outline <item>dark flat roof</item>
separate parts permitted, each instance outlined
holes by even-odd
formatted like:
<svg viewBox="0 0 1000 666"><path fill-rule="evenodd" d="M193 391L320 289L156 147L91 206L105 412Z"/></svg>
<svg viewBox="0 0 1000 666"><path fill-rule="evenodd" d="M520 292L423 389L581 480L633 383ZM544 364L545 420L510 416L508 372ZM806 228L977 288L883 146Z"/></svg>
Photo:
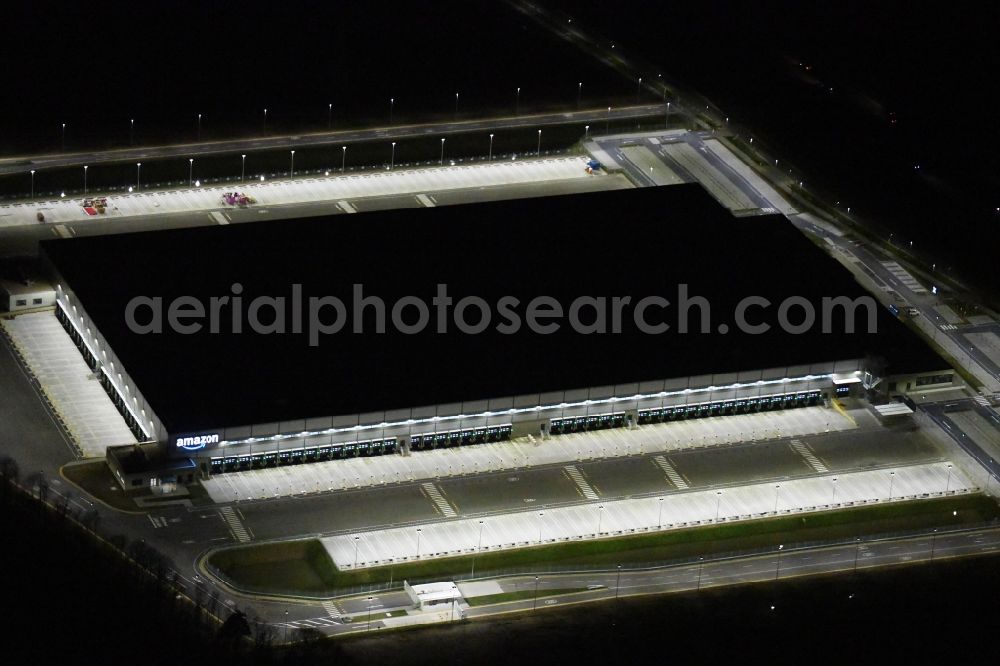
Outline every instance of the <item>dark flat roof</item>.
<svg viewBox="0 0 1000 666"><path fill-rule="evenodd" d="M926 345L881 307L877 334L820 333L818 325L802 336L783 333L776 326L764 335L676 333L677 306L667 310L671 331L660 336L637 332L627 309L623 334L581 335L564 323L558 334L540 335L527 330L508 336L491 327L480 335L432 332L404 336L391 326L385 334L349 332L350 326L310 347L306 335L210 334L206 327L198 334L135 335L124 326L125 304L135 296L163 297L165 304L180 296L230 296L232 283L242 283L245 301L263 295L291 297L292 283L302 284L304 296L339 296L350 310L353 283L393 304L401 296L416 295L430 303L438 283L446 283L454 301L473 294L495 304L504 294L519 297L521 317L527 302L539 295L555 296L566 308L578 296L662 296L676 304L679 283L711 302L712 328L731 321L736 303L745 296L760 295L775 303L766 319L774 324L776 304L788 296L803 296L818 305L822 296L859 296L865 293L850 274L779 215L735 219L696 185L677 186L433 208L408 209L294 220L47 241L41 247L77 295L167 428L174 433L307 417L349 414L684 376L788 366L882 355L895 373L948 367ZM692 326L698 331L697 310L692 310ZM375 328L370 314L365 329Z"/></svg>

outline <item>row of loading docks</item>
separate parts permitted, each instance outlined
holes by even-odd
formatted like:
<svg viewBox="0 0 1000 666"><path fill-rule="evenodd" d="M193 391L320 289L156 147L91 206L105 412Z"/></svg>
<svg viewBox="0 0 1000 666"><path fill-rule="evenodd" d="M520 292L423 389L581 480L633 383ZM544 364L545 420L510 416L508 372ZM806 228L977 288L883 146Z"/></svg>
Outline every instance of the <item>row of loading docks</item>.
<svg viewBox="0 0 1000 666"><path fill-rule="evenodd" d="M127 407L124 396L119 393L107 371L100 367L97 360L77 329L72 323L62 306L58 305L55 311L57 319L70 337L82 356L86 364L95 372L100 369L99 378L101 385L123 418L126 424L137 440L141 442L149 439L134 416Z"/></svg>
<svg viewBox="0 0 1000 666"><path fill-rule="evenodd" d="M395 438L382 439L340 443L327 445L280 450L272 450L256 453L248 453L230 456L213 457L211 461L211 474L267 468L347 458L376 456L397 453L399 444Z"/></svg>
<svg viewBox="0 0 1000 666"><path fill-rule="evenodd" d="M589 431L622 427L626 426L626 413L609 413L576 417L552 418L549 429L549 434L560 434Z"/></svg>
<svg viewBox="0 0 1000 666"><path fill-rule="evenodd" d="M683 405L638 411L638 424L645 424L727 415L741 414L795 408L799 407L814 406L822 400L822 392L818 390L724 401Z"/></svg>
<svg viewBox="0 0 1000 666"><path fill-rule="evenodd" d="M498 425L478 428L457 430L442 432L411 435L410 440L410 450L423 450L438 449L490 442L504 441L510 438L512 431L512 424L502 424Z"/></svg>

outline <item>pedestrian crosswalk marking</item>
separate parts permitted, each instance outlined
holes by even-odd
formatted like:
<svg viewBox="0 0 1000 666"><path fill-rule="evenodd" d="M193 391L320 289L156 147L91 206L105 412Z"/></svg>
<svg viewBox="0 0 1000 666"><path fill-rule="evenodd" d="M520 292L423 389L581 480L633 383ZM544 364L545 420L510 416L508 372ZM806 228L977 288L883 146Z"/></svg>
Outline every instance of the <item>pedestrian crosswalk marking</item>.
<svg viewBox="0 0 1000 666"><path fill-rule="evenodd" d="M322 602L322 606L327 612L331 618L336 619L344 614L338 605L333 600L327 600Z"/></svg>
<svg viewBox="0 0 1000 666"><path fill-rule="evenodd" d="M663 471L674 486L681 490L687 489L689 486L685 480L680 475L669 461L662 455L658 455L653 458L656 463Z"/></svg>
<svg viewBox="0 0 1000 666"><path fill-rule="evenodd" d="M793 449L802 456L815 471L821 473L827 473L829 470L813 453L808 447L799 440L793 440L790 442Z"/></svg>
<svg viewBox="0 0 1000 666"><path fill-rule="evenodd" d="M238 517L232 507L227 506L221 508L220 512L223 518L228 524L237 540L241 543L245 543L251 541L251 536Z"/></svg>
<svg viewBox="0 0 1000 666"><path fill-rule="evenodd" d="M914 293L927 293L927 289L920 284L910 273L897 262L889 261L881 264L897 279Z"/></svg>
<svg viewBox="0 0 1000 666"><path fill-rule="evenodd" d="M588 499L594 500L599 499L598 495L590 485L580 471L573 465L564 466L564 469L577 486L582 494Z"/></svg>
<svg viewBox="0 0 1000 666"><path fill-rule="evenodd" d="M423 489L438 508L444 516L451 518L458 515L442 494L435 484L428 482L422 484Z"/></svg>

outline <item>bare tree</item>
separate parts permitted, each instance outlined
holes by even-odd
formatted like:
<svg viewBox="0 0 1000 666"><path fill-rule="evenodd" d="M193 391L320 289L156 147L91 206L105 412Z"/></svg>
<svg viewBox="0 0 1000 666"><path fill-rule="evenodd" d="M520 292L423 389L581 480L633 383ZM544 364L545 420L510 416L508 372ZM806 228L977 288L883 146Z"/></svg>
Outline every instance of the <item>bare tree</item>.
<svg viewBox="0 0 1000 666"><path fill-rule="evenodd" d="M5 455L0 457L0 477L4 481L16 485L19 480L19 467L15 459Z"/></svg>

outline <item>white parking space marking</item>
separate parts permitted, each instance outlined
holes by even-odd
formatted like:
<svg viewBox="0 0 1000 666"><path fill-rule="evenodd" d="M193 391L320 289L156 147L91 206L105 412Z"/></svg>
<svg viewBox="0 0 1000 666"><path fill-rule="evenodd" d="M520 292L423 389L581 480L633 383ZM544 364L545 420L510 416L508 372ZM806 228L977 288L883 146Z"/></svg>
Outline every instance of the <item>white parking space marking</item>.
<svg viewBox="0 0 1000 666"><path fill-rule="evenodd" d="M265 499L298 494L326 492L455 476L486 473L519 468L571 464L591 460L683 450L855 429L856 424L833 410L817 406L779 411L723 416L645 425L633 430L623 428L558 435L541 441L524 437L513 440L416 452L409 456L388 455L325 461L267 469L240 471L219 474L202 482L212 499L219 503Z"/></svg>
<svg viewBox="0 0 1000 666"><path fill-rule="evenodd" d="M214 211L209 214L212 219L216 222L221 225L226 225L230 223L228 219L222 212Z"/></svg>
<svg viewBox="0 0 1000 666"><path fill-rule="evenodd" d="M321 540L337 567L342 570L354 569L356 559L358 569L393 563L513 549L582 539L611 538L656 531L680 529L715 523L718 511L718 522L741 521L906 500L917 500L979 491L974 482L946 462L895 467L890 498L890 470L872 470L838 475L836 503L831 505L830 476L785 480L778 491L771 482L728 488L721 509L715 489L669 494L663 496L595 502L546 508L544 530L540 536L538 513L534 510L490 516L483 519L469 518L422 524L419 533L414 525L327 537Z"/></svg>
<svg viewBox="0 0 1000 666"><path fill-rule="evenodd" d="M106 392L53 312L47 311L20 315L0 321L16 350L37 380L43 393L84 457L104 456L107 447L112 445L135 444L136 439Z"/></svg>
<svg viewBox="0 0 1000 666"><path fill-rule="evenodd" d="M423 206L428 207L435 207L436 204L425 194L417 194L416 198Z"/></svg>

